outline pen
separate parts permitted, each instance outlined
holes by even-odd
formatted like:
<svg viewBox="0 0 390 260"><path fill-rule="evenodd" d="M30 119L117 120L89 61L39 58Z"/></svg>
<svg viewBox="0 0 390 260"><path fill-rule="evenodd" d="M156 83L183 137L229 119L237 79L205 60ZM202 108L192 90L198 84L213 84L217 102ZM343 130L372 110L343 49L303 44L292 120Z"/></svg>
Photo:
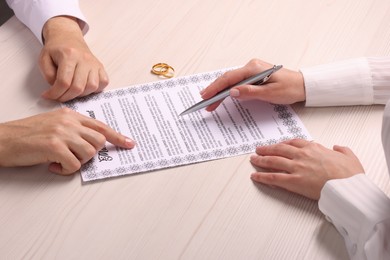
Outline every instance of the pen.
<svg viewBox="0 0 390 260"><path fill-rule="evenodd" d="M268 81L272 74L277 71L283 67L282 65L274 65L273 67L248 78L240 82L221 91L211 98L209 99L203 100L190 107L181 113L179 116L185 115L206 107L212 104L229 96L230 89L237 86L250 84L255 85L261 85Z"/></svg>

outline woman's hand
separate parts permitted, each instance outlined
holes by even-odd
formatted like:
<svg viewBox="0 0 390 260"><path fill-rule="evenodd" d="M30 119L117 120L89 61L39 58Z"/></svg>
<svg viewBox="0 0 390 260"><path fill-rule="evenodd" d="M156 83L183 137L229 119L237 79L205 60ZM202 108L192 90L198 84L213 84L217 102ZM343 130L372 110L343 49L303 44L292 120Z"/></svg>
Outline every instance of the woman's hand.
<svg viewBox="0 0 390 260"><path fill-rule="evenodd" d="M276 72L275 72L265 84L260 86L252 85L244 85L235 87L230 90L230 96L241 100L256 99L277 104L290 104L306 100L305 99L305 94L303 77L301 73L283 68ZM253 59L243 67L232 71L227 72L217 79L205 89L201 91L201 97L204 99L209 99L219 92L243 80L272 67L273 65L257 59ZM216 109L222 101L219 101L207 107L206 111L212 111Z"/></svg>
<svg viewBox="0 0 390 260"><path fill-rule="evenodd" d="M285 189L292 192L297 193L312 199L318 200L323 187L328 180L334 179L347 178L360 173L364 173L364 170L359 160L349 148L335 145L332 151L319 144L301 139L295 139L268 146L257 147L256 151L257 155L253 155L250 160L253 165L263 169L251 175L252 180L261 183Z"/></svg>

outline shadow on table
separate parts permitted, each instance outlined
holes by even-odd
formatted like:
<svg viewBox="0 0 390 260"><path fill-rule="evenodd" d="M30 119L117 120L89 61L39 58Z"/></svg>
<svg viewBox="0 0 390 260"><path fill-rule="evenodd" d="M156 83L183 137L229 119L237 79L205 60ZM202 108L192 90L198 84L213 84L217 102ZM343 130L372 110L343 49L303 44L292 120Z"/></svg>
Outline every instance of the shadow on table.
<svg viewBox="0 0 390 260"><path fill-rule="evenodd" d="M14 66L19 67L24 74L20 73L19 74L22 78L20 82L23 82L23 94L31 95L32 99L38 99L42 100L41 93L49 87L49 85L43 77L40 71L38 63L39 61L39 56L42 49L42 45L36 38L31 31L14 16L9 21L2 26L2 31L5 38L5 43L9 37L16 46L14 50L9 50L12 52L8 55L4 56L7 60L8 57L13 64L14 62ZM15 54L16 58L13 58ZM11 53L16 52L18 53Z"/></svg>
<svg viewBox="0 0 390 260"><path fill-rule="evenodd" d="M75 178L80 179L80 176L78 172L72 175L68 176L62 176L54 174L48 171L46 163L41 165L21 167L0 168L0 185L9 185L18 186L19 189L24 186L28 186L28 188L35 186L55 185L59 184L61 185L75 180Z"/></svg>
<svg viewBox="0 0 390 260"><path fill-rule="evenodd" d="M328 222L318 208L318 202L302 196L282 189L276 188L272 188L265 185L253 182L258 189L261 193L276 200L289 207L293 207L299 210L311 215L316 218L319 218L323 220L317 228L313 237L317 240L317 244L321 246L324 250L328 252L328 255L332 256L331 259L349 259L349 257L342 237L331 223Z"/></svg>

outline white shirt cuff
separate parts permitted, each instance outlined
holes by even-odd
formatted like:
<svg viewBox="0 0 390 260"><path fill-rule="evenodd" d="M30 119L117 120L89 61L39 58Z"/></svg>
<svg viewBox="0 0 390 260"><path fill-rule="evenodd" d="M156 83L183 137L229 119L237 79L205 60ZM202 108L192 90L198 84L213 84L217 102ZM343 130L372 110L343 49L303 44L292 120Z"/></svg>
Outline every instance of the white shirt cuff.
<svg viewBox="0 0 390 260"><path fill-rule="evenodd" d="M374 99L374 104L386 104L390 99L390 57L368 57L367 59L370 69L372 78Z"/></svg>
<svg viewBox="0 0 390 260"><path fill-rule="evenodd" d="M366 105L373 104L373 93L372 80L369 66L366 58L355 59L342 61L301 69L301 71L304 77L306 96L306 106L329 106L352 105Z"/></svg>
<svg viewBox="0 0 390 260"><path fill-rule="evenodd" d="M347 249L351 258L356 255L366 255L370 239L374 237L384 236L382 243L390 238L389 228L390 218L390 199L374 184L373 184L365 174L359 174L348 178L331 180L327 182L321 192L321 196L319 202L320 209L334 225L343 237L345 241ZM379 235L375 235L374 232L379 232Z"/></svg>
<svg viewBox="0 0 390 260"><path fill-rule="evenodd" d="M81 29L84 35L88 30L89 28L85 18L80 9L79 6L78 0L55 1L51 0L21 1L16 1L8 0L7 2L13 10L17 18L25 24L33 33L42 44L42 31L45 24L50 18L63 15L67 16L71 16L77 18Z"/></svg>

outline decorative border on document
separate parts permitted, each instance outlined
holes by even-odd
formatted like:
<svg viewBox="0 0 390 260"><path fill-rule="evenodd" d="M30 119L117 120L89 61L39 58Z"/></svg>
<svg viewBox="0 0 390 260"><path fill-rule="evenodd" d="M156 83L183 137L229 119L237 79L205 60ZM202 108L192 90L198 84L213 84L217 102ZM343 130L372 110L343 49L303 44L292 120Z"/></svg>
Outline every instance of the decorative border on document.
<svg viewBox="0 0 390 260"><path fill-rule="evenodd" d="M274 110L287 128L287 132L291 135L278 139L270 139L265 142L260 142L230 146L223 149L217 149L210 151L205 151L197 153L183 156L177 156L170 159L162 159L155 162L149 162L133 164L126 166L122 166L112 170L109 169L98 172L94 163L95 157L81 167L82 176L84 181L88 181L131 174L146 172L159 169L205 161L224 158L230 156L235 156L252 152L258 146L270 145L294 138L307 139L307 136L301 131L303 130L298 124L286 105L274 105ZM209 82L222 75L225 71L217 71L215 72L203 73L199 74L150 83L94 94L64 103L65 106L74 110L78 109L77 103L83 103L92 100L110 99L110 98L123 96L129 94L145 93L147 92L180 86L185 86L188 82L195 83L200 83L204 81Z"/></svg>
<svg viewBox="0 0 390 260"><path fill-rule="evenodd" d="M204 73L187 76L149 83L132 86L119 89L111 90L99 93L91 94L87 96L78 98L67 102L63 104L67 107L74 110L78 110L78 103L83 103L87 102L91 100L95 101L105 99L109 99L115 97L119 97L131 94L145 93L157 90L173 88L179 86L186 86L189 82L193 83L210 82L220 76L225 72L223 71L216 71L214 72Z"/></svg>

